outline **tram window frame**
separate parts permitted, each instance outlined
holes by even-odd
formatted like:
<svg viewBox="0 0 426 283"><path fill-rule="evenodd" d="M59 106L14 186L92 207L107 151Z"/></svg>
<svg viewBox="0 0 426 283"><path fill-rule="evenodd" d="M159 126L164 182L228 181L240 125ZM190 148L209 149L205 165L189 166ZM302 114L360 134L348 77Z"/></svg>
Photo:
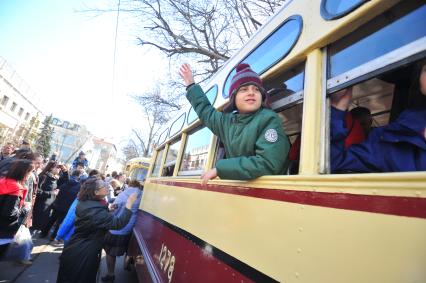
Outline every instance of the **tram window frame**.
<svg viewBox="0 0 426 283"><path fill-rule="evenodd" d="M246 63L250 64L251 63L246 61L255 61L250 57L261 47L267 42L288 23L291 21L294 21L299 24L299 28L296 36L292 43L287 50L283 53L274 61L273 61L264 67L263 70L256 70L255 66L251 66L253 71L254 71L260 75L264 73L286 57L293 49L299 40L303 30L303 19L300 15L296 14L291 16L286 19L278 26L254 48L237 64L242 63ZM231 85L231 81L236 72L236 67L234 67L228 74L223 84L222 89L222 95L225 99L229 97L229 90Z"/></svg>
<svg viewBox="0 0 426 283"><path fill-rule="evenodd" d="M206 96L211 104L213 106L216 101L218 93L218 88L217 84L215 84L205 92ZM198 116L192 106L188 112L187 121L187 125L189 125L196 121L198 118ZM209 96L211 94L214 93L214 94L215 95Z"/></svg>
<svg viewBox="0 0 426 283"><path fill-rule="evenodd" d="M171 138L179 133L185 124L186 118L186 113L184 112L171 124L169 132L169 137L171 137ZM181 123L180 125L175 123ZM181 119L182 119L182 121L178 121Z"/></svg>
<svg viewBox="0 0 426 283"><path fill-rule="evenodd" d="M180 151L182 139L180 135L179 137L175 139L168 143L167 151L164 163L161 169L162 173L161 174L162 177L169 177L173 176L174 169L176 165L176 163L179 158ZM169 154L171 150L171 147L177 145L177 150L176 155L174 160L172 158L169 162L168 160ZM172 162L174 161L173 165L167 164L171 162Z"/></svg>
<svg viewBox="0 0 426 283"><path fill-rule="evenodd" d="M395 71L402 66L410 64L421 58L426 57L426 48L421 49L422 43L417 39L366 62L361 62L361 64L335 77L330 77L330 64L331 64L329 51L334 42L325 48L324 57L324 75L325 73L324 91L326 102L326 118L324 131L325 143L321 165L321 172L327 174L339 174L337 173L331 173L330 146L331 139L330 134L331 113L330 94L346 88L355 86L391 72ZM360 27L349 35L348 35L335 42L344 42L347 48L365 38L365 34L370 35L383 29L384 25L377 27L376 21L384 15L379 15ZM395 9L401 11L401 5L408 11L397 19L400 19L419 9L425 9L420 0L416 2L412 1L399 3L384 14L388 14ZM391 120L394 112L395 97L393 97L392 105L389 111ZM376 26L375 31L370 26ZM363 173L347 172L348 173L362 174ZM426 40L423 36L420 40ZM389 24L395 23L392 20ZM414 45L417 49L412 48Z"/></svg>
<svg viewBox="0 0 426 283"><path fill-rule="evenodd" d="M160 170L162 166L163 157L165 149L165 146L160 147L162 148L157 149L156 158L154 162L153 161L153 165L150 176L153 177L160 177Z"/></svg>
<svg viewBox="0 0 426 283"><path fill-rule="evenodd" d="M320 13L323 19L328 21L333 20L335 20L343 17L349 14L367 2L369 0L358 0L359 2L352 5L348 8L338 13L332 13L327 9L327 5L329 1L330 0L322 0L321 2L320 9Z"/></svg>
<svg viewBox="0 0 426 283"><path fill-rule="evenodd" d="M327 92L334 92L356 83L366 80L386 71L394 69L402 65L415 61L422 56L426 50L426 35L398 47L378 56L366 61L361 61L360 64L334 76L331 75L332 63L332 51L335 45L343 45L339 52L347 50L361 42L364 43L375 42L375 38L378 34L380 36L387 33L384 29L391 26L398 21L402 19L407 20L405 17L421 9L426 9L421 0L416 0L408 2L403 2L390 9L385 13L374 18L350 34L338 40L327 47ZM395 10L399 16L397 20L387 20L386 17L390 17ZM352 54L351 58L357 57ZM383 21L387 21L385 26ZM370 48L365 48L362 50L367 50Z"/></svg>
<svg viewBox="0 0 426 283"><path fill-rule="evenodd" d="M167 139L169 131L169 128L166 128L159 136L157 143L158 145L162 145ZM164 134L164 138L163 136Z"/></svg>
<svg viewBox="0 0 426 283"><path fill-rule="evenodd" d="M301 88L300 86L294 91L290 89L286 88L285 89L279 88L272 88L268 89L269 98L270 102L270 107L276 112L280 112L297 104L303 101L304 91L305 73L305 69L306 61L303 61L295 66L277 75L272 78L263 80L265 85L277 84L274 81L278 79L280 82L278 83L286 86L286 82L288 82L294 79L300 75L302 75L301 82ZM281 92L288 92L282 95Z"/></svg>
<svg viewBox="0 0 426 283"><path fill-rule="evenodd" d="M387 70L381 73L367 81L354 83L346 88L353 88L353 97L349 105L348 110L354 107L360 106L365 107L370 110L373 121L372 128L377 127L387 126L400 116L403 111L409 109L407 106L409 104L411 84L415 81L412 76L415 70L417 62L426 59L426 55L418 60L391 70ZM407 172L405 171L397 171L393 172L387 171L382 172L378 169L365 172L357 171L353 171L346 169L340 169L336 172L330 173L331 163L330 154L327 154L326 159L328 167L327 174L348 174L386 173ZM327 94L327 102L329 105L329 109L331 109L330 96ZM328 146L331 142L331 137L329 133L327 136ZM329 114L327 124L330 128L331 121L331 117ZM376 84L376 87L368 87L368 83ZM362 100L363 100L373 106L363 105ZM362 92L367 92L371 91L371 94L363 95ZM377 106L386 109L378 111ZM388 89L384 88L383 85L388 85ZM410 171L413 172L426 172L424 171ZM383 162L387 162L385 159Z"/></svg>
<svg viewBox="0 0 426 283"><path fill-rule="evenodd" d="M181 155L182 155L179 166L177 175L180 176L199 176L203 173L206 168L206 167L208 160L209 154L209 150L213 140L215 137L214 133L209 130L208 127L201 125L188 132L186 138ZM203 169L193 170L187 170L183 171L182 169L182 165L185 160L185 155L188 144L189 140L190 142L190 137L198 132L202 131L202 130L206 129L210 131L211 135L209 138L209 143L204 146L207 146L207 154L206 159L203 165Z"/></svg>

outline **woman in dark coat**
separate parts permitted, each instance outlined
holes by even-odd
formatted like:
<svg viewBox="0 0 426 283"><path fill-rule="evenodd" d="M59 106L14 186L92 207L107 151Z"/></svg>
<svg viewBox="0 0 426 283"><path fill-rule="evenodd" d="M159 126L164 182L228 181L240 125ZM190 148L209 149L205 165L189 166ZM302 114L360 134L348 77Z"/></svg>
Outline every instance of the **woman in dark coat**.
<svg viewBox="0 0 426 283"><path fill-rule="evenodd" d="M370 132L367 140L359 144L353 145L346 149L344 147L344 139L346 138L348 131L344 125L344 117L352 97L352 89L348 89L331 97L332 102L331 117L331 156L331 172L392 172L415 171L426 171L426 58L416 64L415 72L409 98L409 103L408 108L401 113L397 119L386 126L375 128Z"/></svg>
<svg viewBox="0 0 426 283"><path fill-rule="evenodd" d="M57 182L59 178L59 169L55 161L50 161L39 175L39 186L38 190L36 194L36 198L33 211L33 222L32 228L35 230L43 230L48 223L50 215L51 207L56 197L55 191L57 187Z"/></svg>
<svg viewBox="0 0 426 283"><path fill-rule="evenodd" d="M60 258L60 266L57 279L57 283L88 283L95 282L97 272L100 262L103 239L108 230L117 230L123 228L128 222L132 214L131 209L137 197L136 193L132 194L128 199L126 203L126 208L120 216L116 217L109 213L104 199L108 192L107 186L104 181L97 177L90 177L83 184L78 197L79 201L76 210L75 231L69 242L65 247Z"/></svg>
<svg viewBox="0 0 426 283"><path fill-rule="evenodd" d="M33 165L31 160L26 160L18 159L13 161L12 165L5 178L0 178L0 259L4 253L13 239L20 226L24 222L24 217L27 211L24 205L25 197L27 193L27 189L22 184L26 180L33 169Z"/></svg>

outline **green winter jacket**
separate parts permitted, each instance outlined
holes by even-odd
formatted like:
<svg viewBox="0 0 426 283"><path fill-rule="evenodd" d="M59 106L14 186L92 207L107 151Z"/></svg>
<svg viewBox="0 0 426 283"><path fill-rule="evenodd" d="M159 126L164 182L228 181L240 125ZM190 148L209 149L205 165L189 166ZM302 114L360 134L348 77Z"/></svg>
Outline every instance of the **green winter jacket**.
<svg viewBox="0 0 426 283"><path fill-rule="evenodd" d="M225 147L226 159L218 160L216 164L217 173L220 178L225 179L250 180L265 175L273 175L284 174L287 168L287 157L289 149L289 141L283 129L281 120L275 112L269 109L261 108L256 112L251 114L245 114L223 113L216 110L209 102L202 89L197 83L188 88L187 93L187 98L203 123L216 135L220 138Z"/></svg>

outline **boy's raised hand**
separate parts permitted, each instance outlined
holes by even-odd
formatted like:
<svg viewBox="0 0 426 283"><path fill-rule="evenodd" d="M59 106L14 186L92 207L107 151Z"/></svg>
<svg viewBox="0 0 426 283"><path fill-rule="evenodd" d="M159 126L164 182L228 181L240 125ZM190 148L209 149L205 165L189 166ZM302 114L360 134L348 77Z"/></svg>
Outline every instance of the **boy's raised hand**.
<svg viewBox="0 0 426 283"><path fill-rule="evenodd" d="M187 63L183 64L182 65L179 70L179 73L182 78L183 79L186 86L188 86L194 83L194 80L191 68L190 68L189 64L185 64Z"/></svg>

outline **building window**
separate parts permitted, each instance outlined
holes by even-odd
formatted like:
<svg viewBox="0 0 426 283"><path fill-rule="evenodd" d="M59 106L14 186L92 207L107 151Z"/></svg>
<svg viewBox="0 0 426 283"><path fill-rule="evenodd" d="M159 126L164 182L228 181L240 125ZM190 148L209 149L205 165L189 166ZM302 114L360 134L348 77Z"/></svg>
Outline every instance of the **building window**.
<svg viewBox="0 0 426 283"><path fill-rule="evenodd" d="M25 120L28 120L30 116L30 114L28 111L25 116Z"/></svg>
<svg viewBox="0 0 426 283"><path fill-rule="evenodd" d="M17 103L13 102L13 103L10 109L13 113L14 112L17 106Z"/></svg>
<svg viewBox="0 0 426 283"><path fill-rule="evenodd" d="M1 105L6 106L9 100L9 97L5 95L6 96L3 96L1 103Z"/></svg>
<svg viewBox="0 0 426 283"><path fill-rule="evenodd" d="M24 111L25 110L21 107L19 110L18 115L20 117L21 117Z"/></svg>

